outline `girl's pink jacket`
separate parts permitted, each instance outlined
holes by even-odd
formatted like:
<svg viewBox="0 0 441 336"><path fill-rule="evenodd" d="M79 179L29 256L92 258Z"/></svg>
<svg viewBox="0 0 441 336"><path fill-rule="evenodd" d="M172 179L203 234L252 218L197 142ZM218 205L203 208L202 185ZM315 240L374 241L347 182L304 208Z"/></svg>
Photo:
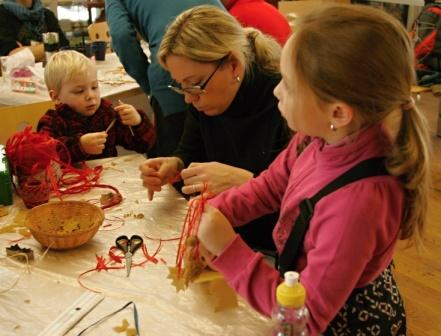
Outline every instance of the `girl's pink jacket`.
<svg viewBox="0 0 441 336"><path fill-rule="evenodd" d="M364 179L348 185L327 196L317 203L303 246L303 254L298 262L301 280L307 291L306 303L311 315L308 327L312 335L323 332L345 302L354 288L366 286L382 273L391 262L395 244L397 240L404 207L404 191L398 180L391 176L379 176ZM262 172L258 177L239 187L230 189L208 202L217 208L236 226L246 223L251 219L280 209L280 216L272 235L279 253L283 248L299 211L298 205L304 198L313 196L325 185L359 162L372 157L384 156L387 142L380 125L365 129L333 145L328 145L319 139L314 139L297 158L297 148L304 136L297 134L266 171ZM281 280L277 271L265 261L262 255L252 250L237 236L212 263L224 275L230 285L258 311L269 316L275 304L275 290Z"/></svg>

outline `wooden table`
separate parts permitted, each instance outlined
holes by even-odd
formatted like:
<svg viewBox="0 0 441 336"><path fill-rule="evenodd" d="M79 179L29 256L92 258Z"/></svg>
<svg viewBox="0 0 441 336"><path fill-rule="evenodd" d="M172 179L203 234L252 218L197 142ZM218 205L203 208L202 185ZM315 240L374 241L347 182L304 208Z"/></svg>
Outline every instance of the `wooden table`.
<svg viewBox="0 0 441 336"><path fill-rule="evenodd" d="M3 80L0 84L0 144L5 144L6 140L15 132L21 130L27 125L31 125L36 126L40 118L49 108L53 108L53 103L50 99L46 89L42 88L34 94L15 92L11 90L7 81ZM122 100L126 103L132 104L139 109L149 113L149 107L148 98L140 88L136 81L125 73L119 60L115 53L106 54L106 60L102 62L97 62L98 75L98 79L100 83L101 96L110 100L116 104L118 100Z"/></svg>
<svg viewBox="0 0 441 336"><path fill-rule="evenodd" d="M124 196L123 203L105 211L106 219L103 226L108 225L111 218L124 218L124 226L103 227L89 243L73 250L48 252L44 255L45 249L32 238L19 242L20 246L34 249L35 259L28 271L25 264L0 257L0 322L2 336L37 335L69 307L80 296L88 292L78 284L77 278L80 273L95 267L97 255L105 257L117 236L124 234L129 236L133 234L165 239L179 236L188 204L172 187L165 187L150 203L139 178L138 166L145 159L140 155L129 155L120 157L94 161L91 165L103 164L104 168L102 182L116 186ZM239 300L239 307L215 313L212 303L196 284L178 294L167 278L168 271L167 266L174 266L177 247L177 241L162 242L162 247L156 258L161 261L156 264L149 262L143 267L134 267L128 279L124 269L94 272L83 277L84 285L103 293L106 298L66 335L76 335L85 327L130 301L135 302L139 314L141 335L270 335L270 322L250 308L244 301ZM113 327L122 325L122 320L127 319L132 328L134 324L132 311L128 308L84 335L126 335L113 332ZM0 218L0 228L19 219L26 211L21 200L16 198L10 214ZM4 256L11 239L17 239L21 235L14 233L1 233L0 238L0 256ZM88 200L99 197L103 190L94 190L89 193L71 198ZM157 249L159 242L145 238L145 242L150 255ZM134 254L134 263L142 257L141 251Z"/></svg>

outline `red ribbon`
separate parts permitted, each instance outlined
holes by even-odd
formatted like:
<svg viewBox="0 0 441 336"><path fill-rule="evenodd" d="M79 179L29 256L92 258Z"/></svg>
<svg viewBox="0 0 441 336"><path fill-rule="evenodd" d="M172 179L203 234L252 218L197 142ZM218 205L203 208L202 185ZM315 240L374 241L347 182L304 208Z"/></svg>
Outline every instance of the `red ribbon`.
<svg viewBox="0 0 441 336"><path fill-rule="evenodd" d="M50 182L50 188L61 200L63 195L69 195L87 192L92 188L106 188L112 190L117 194L112 203L101 206L104 210L122 202L122 196L118 190L112 186L98 183L103 169L102 165L94 168L90 168L83 162L80 168L76 168L71 165L70 155L68 150L63 143L51 137L46 133L33 132L30 124L22 132L18 132L8 139L6 145L5 152L11 166L12 173L18 177L19 185L19 190L28 178L33 178ZM63 162L60 158L60 152L67 158L67 162ZM58 175L54 166L58 166L60 170Z"/></svg>

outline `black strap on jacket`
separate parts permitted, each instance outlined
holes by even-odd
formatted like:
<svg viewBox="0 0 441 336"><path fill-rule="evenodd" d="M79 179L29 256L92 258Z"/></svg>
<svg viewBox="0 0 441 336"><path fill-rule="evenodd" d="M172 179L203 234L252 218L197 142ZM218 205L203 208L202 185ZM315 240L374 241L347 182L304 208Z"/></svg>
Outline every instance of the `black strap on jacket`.
<svg viewBox="0 0 441 336"><path fill-rule="evenodd" d="M279 257L279 272L282 277L286 271L295 270L299 255L300 255L306 233L309 227L310 220L313 215L315 205L320 199L346 185L361 179L371 177L383 175L388 175L385 165L385 157L377 157L365 160L354 166L331 182L309 199L304 199L300 204L300 213L295 222L291 232L286 242L283 250Z"/></svg>

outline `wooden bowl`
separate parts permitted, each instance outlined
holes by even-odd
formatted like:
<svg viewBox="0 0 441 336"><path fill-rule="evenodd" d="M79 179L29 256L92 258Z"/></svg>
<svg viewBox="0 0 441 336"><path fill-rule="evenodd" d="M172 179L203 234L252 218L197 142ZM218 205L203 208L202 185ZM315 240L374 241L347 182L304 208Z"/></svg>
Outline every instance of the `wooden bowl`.
<svg viewBox="0 0 441 336"><path fill-rule="evenodd" d="M104 220L104 213L102 209L92 204L82 201L63 201L59 202L53 202L42 204L31 209L28 213L26 219L26 225L30 230L33 236L42 246L57 250L63 250L78 247L86 243L93 238Z"/></svg>

